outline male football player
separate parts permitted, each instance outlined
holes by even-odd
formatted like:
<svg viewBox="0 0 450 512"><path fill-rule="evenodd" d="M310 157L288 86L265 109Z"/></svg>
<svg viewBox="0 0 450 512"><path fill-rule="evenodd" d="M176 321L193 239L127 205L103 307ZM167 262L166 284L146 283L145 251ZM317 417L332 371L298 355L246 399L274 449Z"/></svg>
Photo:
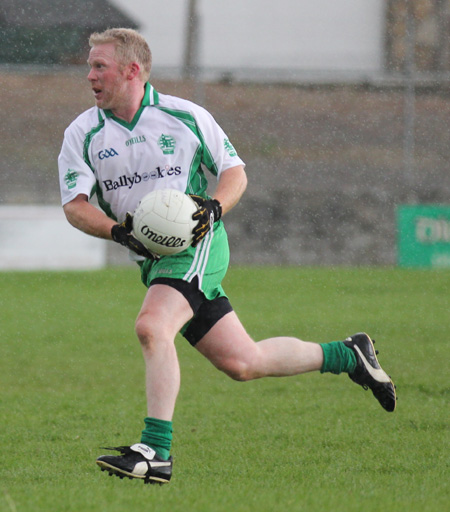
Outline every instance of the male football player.
<svg viewBox="0 0 450 512"><path fill-rule="evenodd" d="M109 29L104 32L91 34L88 78L96 105L79 115L66 130L59 160L59 173L63 207L69 223L88 234L114 241L128 248L140 267L142 280L148 289L135 324L136 333L141 345L146 371L147 415L139 442L117 448L119 455L103 455L96 460L100 468L120 477L138 478L148 482L168 483L172 474L171 442L172 438L172 419L180 383L180 371L174 340L178 332L216 367L234 379L244 381L269 376L290 376L312 371L339 373L346 372L355 383L371 390L384 409L392 412L396 404L395 387L378 362L372 341L366 333L359 333L342 341L320 344L289 337L276 337L256 342L248 335L232 307L221 284L229 263L228 241L222 218L237 204L246 188L247 180L243 162L225 133L208 112L192 102L159 93L150 85L151 52L144 38L132 29ZM159 257L149 252L132 234L132 213L142 197L151 190L172 188L194 196L199 208L195 215L194 242L188 249L176 255ZM207 195L207 174L218 179L212 198ZM102 212L88 200L95 193Z"/></svg>

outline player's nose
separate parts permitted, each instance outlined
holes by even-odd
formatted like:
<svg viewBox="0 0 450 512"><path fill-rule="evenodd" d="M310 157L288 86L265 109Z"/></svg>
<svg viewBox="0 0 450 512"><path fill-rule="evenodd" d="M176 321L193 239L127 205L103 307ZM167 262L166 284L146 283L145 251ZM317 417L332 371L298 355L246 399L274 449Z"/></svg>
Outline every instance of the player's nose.
<svg viewBox="0 0 450 512"><path fill-rule="evenodd" d="M96 80L96 77L95 72L93 68L91 68L87 76L87 79L91 82L92 82Z"/></svg>

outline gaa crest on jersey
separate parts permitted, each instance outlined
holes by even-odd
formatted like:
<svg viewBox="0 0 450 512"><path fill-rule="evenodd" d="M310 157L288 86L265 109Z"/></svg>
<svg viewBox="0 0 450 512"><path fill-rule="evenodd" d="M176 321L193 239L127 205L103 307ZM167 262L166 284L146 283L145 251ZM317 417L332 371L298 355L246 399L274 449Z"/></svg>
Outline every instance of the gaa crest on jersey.
<svg viewBox="0 0 450 512"><path fill-rule="evenodd" d="M73 169L69 168L67 172L64 177L64 180L66 184L68 189L70 190L76 187L77 181L79 175L78 172Z"/></svg>
<svg viewBox="0 0 450 512"><path fill-rule="evenodd" d="M225 149L228 153L230 157L234 157L237 156L237 153L234 147L231 143L228 138L225 138L224 141L224 147Z"/></svg>
<svg viewBox="0 0 450 512"><path fill-rule="evenodd" d="M101 150L98 154L98 158L101 160L112 157L116 156L120 156L119 155L115 149L111 147L110 149L105 149Z"/></svg>
<svg viewBox="0 0 450 512"><path fill-rule="evenodd" d="M175 147L176 145L176 141L174 137L170 135L161 134L161 135L158 140L158 145L164 154L167 155L174 154Z"/></svg>

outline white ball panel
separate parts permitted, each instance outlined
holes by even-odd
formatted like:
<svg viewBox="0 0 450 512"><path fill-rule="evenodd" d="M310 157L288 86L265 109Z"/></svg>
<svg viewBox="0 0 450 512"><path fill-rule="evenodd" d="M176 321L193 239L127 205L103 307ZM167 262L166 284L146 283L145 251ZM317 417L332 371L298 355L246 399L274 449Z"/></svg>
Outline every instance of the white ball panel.
<svg viewBox="0 0 450 512"><path fill-rule="evenodd" d="M133 235L151 251L161 255L176 254L186 249L192 242L192 230L198 221L192 220L192 215L198 208L195 202L187 195L179 191L171 189L152 191L142 199L135 211L133 221Z"/></svg>

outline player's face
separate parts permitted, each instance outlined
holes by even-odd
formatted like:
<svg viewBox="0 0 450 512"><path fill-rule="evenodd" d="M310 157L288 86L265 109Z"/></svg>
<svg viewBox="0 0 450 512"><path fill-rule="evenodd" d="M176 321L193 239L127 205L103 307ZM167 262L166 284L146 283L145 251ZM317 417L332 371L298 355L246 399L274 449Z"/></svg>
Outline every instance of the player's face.
<svg viewBox="0 0 450 512"><path fill-rule="evenodd" d="M92 89L97 107L104 109L116 110L122 107L127 97L126 84L127 86L126 71L115 59L115 47L113 43L108 43L95 46L91 48L88 61L90 67L90 71L87 77L91 84Z"/></svg>

